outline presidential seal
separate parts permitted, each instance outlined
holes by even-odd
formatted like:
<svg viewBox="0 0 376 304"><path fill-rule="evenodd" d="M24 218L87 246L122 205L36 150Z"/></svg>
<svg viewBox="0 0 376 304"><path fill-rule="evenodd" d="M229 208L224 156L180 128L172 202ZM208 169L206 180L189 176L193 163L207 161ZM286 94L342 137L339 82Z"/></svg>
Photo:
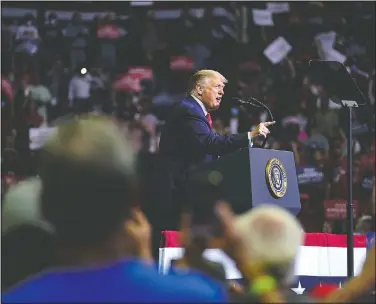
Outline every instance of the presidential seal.
<svg viewBox="0 0 376 304"><path fill-rule="evenodd" d="M270 192L272 196L276 198L280 198L284 196L287 190L287 173L282 163L276 158L272 158L267 162L265 175L267 184Z"/></svg>

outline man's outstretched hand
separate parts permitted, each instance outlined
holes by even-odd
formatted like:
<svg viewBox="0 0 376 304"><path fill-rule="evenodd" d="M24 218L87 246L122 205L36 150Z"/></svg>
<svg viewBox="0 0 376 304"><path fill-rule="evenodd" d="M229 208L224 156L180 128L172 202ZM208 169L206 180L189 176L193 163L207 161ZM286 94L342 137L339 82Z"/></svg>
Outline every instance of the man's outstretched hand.
<svg viewBox="0 0 376 304"><path fill-rule="evenodd" d="M271 131L267 128L277 122L273 121L271 122L265 122L261 123L255 127L251 132L250 130L250 134L252 138L254 137L261 136L266 137L270 132Z"/></svg>

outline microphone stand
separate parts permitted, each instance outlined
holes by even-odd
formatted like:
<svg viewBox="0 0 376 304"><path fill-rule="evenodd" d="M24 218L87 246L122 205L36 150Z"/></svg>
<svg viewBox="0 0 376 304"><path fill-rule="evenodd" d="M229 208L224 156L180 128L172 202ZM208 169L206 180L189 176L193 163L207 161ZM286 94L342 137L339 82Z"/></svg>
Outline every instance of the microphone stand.
<svg viewBox="0 0 376 304"><path fill-rule="evenodd" d="M255 107L260 107L266 110L270 119L270 121L274 121L274 118L271 111L270 110L265 104L258 100L252 97L248 98L254 102L242 100L238 98L234 97L233 99L237 100L239 103L244 104L251 105ZM266 136L262 143L261 148L264 148L267 140L267 136Z"/></svg>

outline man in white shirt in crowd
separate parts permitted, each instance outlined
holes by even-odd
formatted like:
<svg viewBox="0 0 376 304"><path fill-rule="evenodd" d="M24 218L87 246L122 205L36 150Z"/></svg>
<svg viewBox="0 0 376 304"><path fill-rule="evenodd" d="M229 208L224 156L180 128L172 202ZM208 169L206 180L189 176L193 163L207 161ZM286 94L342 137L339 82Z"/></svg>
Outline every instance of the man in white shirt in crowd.
<svg viewBox="0 0 376 304"><path fill-rule="evenodd" d="M92 104L90 91L91 89L91 81L92 77L87 73L87 68L80 66L82 67L78 67L76 73L70 81L69 86L68 98L69 102L69 107L73 109L73 111L77 114L87 113L92 111L93 106Z"/></svg>
<svg viewBox="0 0 376 304"><path fill-rule="evenodd" d="M39 33L37 28L34 24L34 16L31 14L26 14L24 17L24 24L18 27L15 38L16 44L15 53L16 51L16 62L19 62L21 67L25 63L33 64L32 58L34 58L38 51L39 42L40 38Z"/></svg>

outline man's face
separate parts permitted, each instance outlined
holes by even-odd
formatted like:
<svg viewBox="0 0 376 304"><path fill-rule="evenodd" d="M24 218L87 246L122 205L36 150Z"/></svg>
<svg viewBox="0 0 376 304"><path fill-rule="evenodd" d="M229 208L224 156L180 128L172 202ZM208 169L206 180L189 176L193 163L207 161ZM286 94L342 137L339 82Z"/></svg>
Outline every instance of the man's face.
<svg viewBox="0 0 376 304"><path fill-rule="evenodd" d="M205 84L202 86L198 85L198 91L199 97L206 108L209 111L217 110L220 106L221 100L224 93L224 87L225 85L221 77L218 77L214 76L207 79Z"/></svg>

